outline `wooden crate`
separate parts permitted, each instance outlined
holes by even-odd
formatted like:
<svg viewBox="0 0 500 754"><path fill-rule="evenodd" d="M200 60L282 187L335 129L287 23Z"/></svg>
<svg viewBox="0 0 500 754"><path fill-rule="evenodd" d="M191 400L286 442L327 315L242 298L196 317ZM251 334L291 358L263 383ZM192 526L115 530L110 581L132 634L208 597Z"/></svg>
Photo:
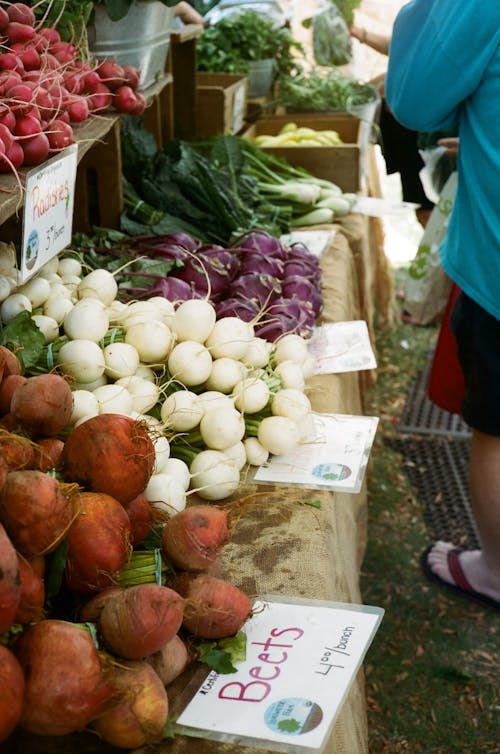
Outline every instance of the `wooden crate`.
<svg viewBox="0 0 500 754"><path fill-rule="evenodd" d="M229 133L234 134L239 133L243 127L247 108L247 99L248 81L246 76L222 73L210 73L198 72L196 78L196 126L197 136L203 137Z"/></svg>
<svg viewBox="0 0 500 754"><path fill-rule="evenodd" d="M303 167L317 177L329 180L337 184L345 192L358 192L362 185L364 148L362 123L359 119L348 114L290 114L257 119L245 132L245 137L251 139L258 135L277 135L284 125L291 122L318 130L336 130L339 134L342 144L331 146L316 146L264 147L265 151L287 160L291 165Z"/></svg>

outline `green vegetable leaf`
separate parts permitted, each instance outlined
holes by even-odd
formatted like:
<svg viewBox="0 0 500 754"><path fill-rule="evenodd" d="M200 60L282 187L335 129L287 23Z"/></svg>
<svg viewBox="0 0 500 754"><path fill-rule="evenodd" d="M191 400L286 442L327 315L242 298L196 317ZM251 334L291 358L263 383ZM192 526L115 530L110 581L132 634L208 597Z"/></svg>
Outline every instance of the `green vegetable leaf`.
<svg viewBox="0 0 500 754"><path fill-rule="evenodd" d="M12 320L2 327L0 334L0 343L5 346L14 353L20 361L23 373L32 366L36 364L44 350L45 344L45 338L28 311L21 311Z"/></svg>
<svg viewBox="0 0 500 754"><path fill-rule="evenodd" d="M212 669L221 674L226 674L238 672L233 663L243 662L246 657L246 634L240 630L235 636L220 640L216 642L203 642L198 644L199 660L205 663Z"/></svg>

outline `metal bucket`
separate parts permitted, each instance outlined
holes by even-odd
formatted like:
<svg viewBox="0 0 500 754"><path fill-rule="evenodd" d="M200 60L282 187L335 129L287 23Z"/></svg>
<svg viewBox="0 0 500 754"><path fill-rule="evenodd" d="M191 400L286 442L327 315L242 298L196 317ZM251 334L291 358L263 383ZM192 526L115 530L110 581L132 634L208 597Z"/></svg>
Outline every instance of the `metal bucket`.
<svg viewBox="0 0 500 754"><path fill-rule="evenodd" d="M151 85L164 71L170 44L170 32L175 16L175 7L168 7L158 0L136 0L125 17L115 22L110 19L104 7L100 5L94 5L94 21L87 29L89 48L92 54L99 59L112 59L122 65L127 64L134 66L140 71L140 89L144 89Z"/></svg>

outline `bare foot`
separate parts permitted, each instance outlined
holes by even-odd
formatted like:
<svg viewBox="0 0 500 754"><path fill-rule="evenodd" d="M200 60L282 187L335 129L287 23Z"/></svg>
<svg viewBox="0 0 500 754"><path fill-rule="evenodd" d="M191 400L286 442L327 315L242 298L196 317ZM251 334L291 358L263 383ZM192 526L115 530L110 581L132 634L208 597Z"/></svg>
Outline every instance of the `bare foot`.
<svg viewBox="0 0 500 754"><path fill-rule="evenodd" d="M487 568L481 550L465 550L459 554L459 566L463 572L463 576L472 589L495 600L500 601L500 585L494 582L491 573ZM450 570L449 554L452 550L456 549L454 545L446 542L438 541L429 552L427 559L428 564L433 573L451 585L455 585L456 581Z"/></svg>

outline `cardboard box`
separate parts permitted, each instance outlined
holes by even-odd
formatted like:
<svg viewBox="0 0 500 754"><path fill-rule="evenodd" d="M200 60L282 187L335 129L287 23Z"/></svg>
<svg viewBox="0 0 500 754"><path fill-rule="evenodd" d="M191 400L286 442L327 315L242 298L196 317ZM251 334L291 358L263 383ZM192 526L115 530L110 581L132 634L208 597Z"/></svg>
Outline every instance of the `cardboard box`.
<svg viewBox="0 0 500 754"><path fill-rule="evenodd" d="M364 159L365 147L362 123L358 118L347 113L343 114L312 113L308 114L289 113L287 114L258 119L245 130L244 136L250 139L262 134L277 135L285 124L293 122L300 126L305 126L318 130L336 130L339 134L342 144L331 146L304 146L264 147L266 151L286 160L292 165L303 167L316 177L327 179L337 184L345 192L356 192L360 191L364 169Z"/></svg>
<svg viewBox="0 0 500 754"><path fill-rule="evenodd" d="M196 129L197 135L202 137L223 134L236 134L243 128L247 105L248 80L246 76L222 73L208 73L198 72L196 76Z"/></svg>

